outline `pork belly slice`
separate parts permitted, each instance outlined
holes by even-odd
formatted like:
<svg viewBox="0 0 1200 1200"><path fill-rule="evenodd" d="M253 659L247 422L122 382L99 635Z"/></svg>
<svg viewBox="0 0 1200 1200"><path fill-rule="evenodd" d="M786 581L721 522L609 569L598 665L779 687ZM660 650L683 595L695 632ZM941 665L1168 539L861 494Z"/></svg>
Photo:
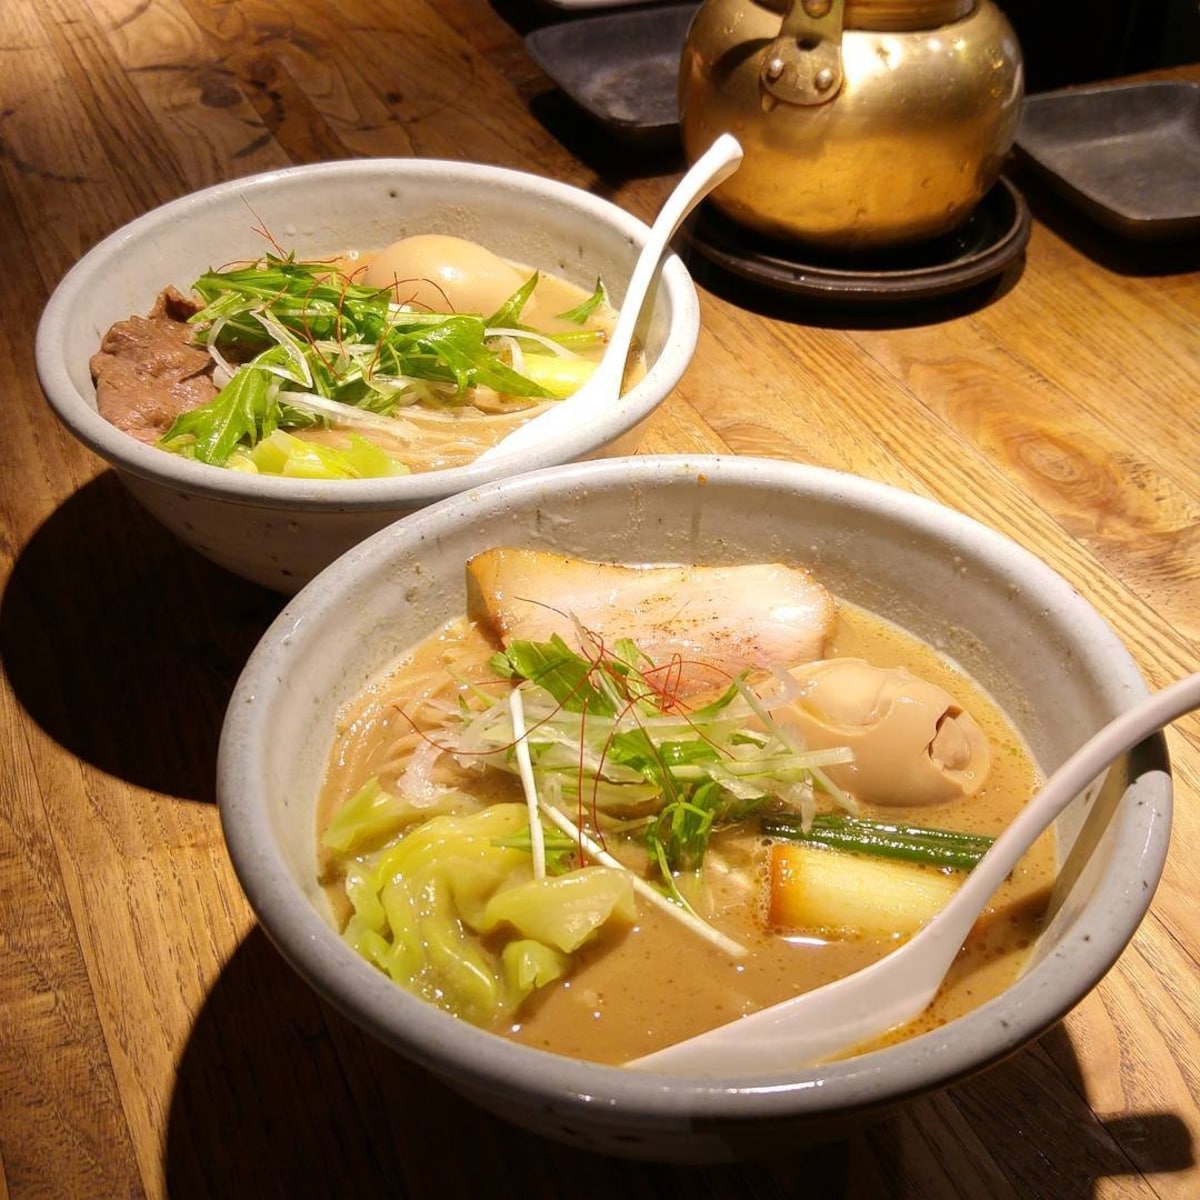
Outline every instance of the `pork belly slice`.
<svg viewBox="0 0 1200 1200"><path fill-rule="evenodd" d="M495 548L475 556L467 563L468 615L507 647L513 640L548 641L556 632L571 646L592 656L596 639L609 648L617 638L631 638L670 677L669 688L675 693L692 694L724 686L740 672L809 662L822 657L836 619L836 601L806 570L777 563L724 566L630 566L591 562L529 549Z"/></svg>

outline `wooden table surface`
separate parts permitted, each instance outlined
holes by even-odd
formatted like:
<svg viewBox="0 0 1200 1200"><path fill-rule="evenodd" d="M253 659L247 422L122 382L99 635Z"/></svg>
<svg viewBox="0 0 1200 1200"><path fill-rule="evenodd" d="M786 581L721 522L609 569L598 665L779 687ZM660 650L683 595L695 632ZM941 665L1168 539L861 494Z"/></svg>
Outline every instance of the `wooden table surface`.
<svg viewBox="0 0 1200 1200"><path fill-rule="evenodd" d="M55 423L39 391L32 352L35 323L57 279L95 241L150 208L206 184L291 163L380 154L461 158L534 170L585 187L649 219L681 169L677 153L627 150L583 120L526 56L520 34L545 11L478 0L287 0L4 0L0 13L0 352L3 364L3 721L0 850L0 1197L466 1196L1193 1197L1200 1195L1200 928L1194 855L1200 855L1200 720L1192 716L1170 731L1177 802L1172 852L1149 917L1109 977L1056 1029L991 1072L912 1105L847 1140L778 1163L684 1168L599 1159L538 1139L483 1114L358 1032L295 978L257 928L227 861L213 800L215 752L224 705L245 658L282 599L227 575L176 543L127 497L110 471ZM708 278L697 268L704 324L694 364L655 422L644 449L768 455L841 468L939 499L1003 531L1059 569L1117 629L1154 687L1200 667L1200 262L1196 244L1141 254L1101 236L1018 172L1036 217L1026 255L986 291L884 313L774 300Z"/></svg>

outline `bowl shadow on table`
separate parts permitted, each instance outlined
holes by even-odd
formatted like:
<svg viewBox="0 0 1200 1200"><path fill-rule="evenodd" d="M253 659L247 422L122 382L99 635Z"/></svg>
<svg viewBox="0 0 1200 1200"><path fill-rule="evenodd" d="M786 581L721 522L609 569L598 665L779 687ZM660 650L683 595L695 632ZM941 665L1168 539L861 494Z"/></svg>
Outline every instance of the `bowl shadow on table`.
<svg viewBox="0 0 1200 1200"><path fill-rule="evenodd" d="M156 523L127 493L112 471L105 471L59 506L21 549L0 601L0 655L17 700L43 731L73 755L107 773L139 787L190 800L213 801L217 744L226 704L246 659L285 598L237 578L200 557Z"/></svg>
<svg viewBox="0 0 1200 1200"><path fill-rule="evenodd" d="M942 1184L937 1194L1053 1196L1058 1200L1087 1200L1097 1194L1099 1180L1131 1173L1180 1170L1193 1162L1185 1125L1169 1111L1101 1123L1086 1105L1071 1040L1061 1026L984 1075L898 1109L848 1137L769 1162L684 1167L600 1157L508 1125L470 1104L424 1071L363 1034L299 980L257 928L231 956L199 1012L179 1062L169 1113L164 1164L167 1192L175 1200L212 1196L393 1195L442 1197L474 1194L577 1197L640 1196L870 1197L927 1195L930 1181ZM1121 1141L1128 1134L1141 1149L1135 1168Z"/></svg>

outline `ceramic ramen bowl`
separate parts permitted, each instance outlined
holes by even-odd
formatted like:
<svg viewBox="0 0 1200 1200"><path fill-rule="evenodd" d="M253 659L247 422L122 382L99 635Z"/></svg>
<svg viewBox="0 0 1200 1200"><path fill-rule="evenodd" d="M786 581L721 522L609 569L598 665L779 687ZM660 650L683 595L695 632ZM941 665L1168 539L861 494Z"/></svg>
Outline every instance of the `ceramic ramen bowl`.
<svg viewBox="0 0 1200 1200"><path fill-rule="evenodd" d="M496 1114L546 1135L604 1153L677 1161L721 1161L801 1147L994 1064L1049 1029L1093 988L1121 953L1149 906L1167 850L1172 795L1164 740L1155 736L1136 750L1096 803L1077 801L1057 824L1059 878L1045 930L1023 975L1006 992L933 1032L841 1062L764 1074L697 1079L583 1062L518 1045L453 1018L402 990L338 939L316 880L315 804L337 713L386 663L464 608L464 561L486 547L511 544L612 561L721 563L783 560L806 565L837 594L888 616L956 659L1003 705L1046 772L1053 769L1095 729L1147 693L1139 672L1114 633L1074 588L1020 546L946 507L858 477L784 462L725 457L643 456L574 464L487 484L422 511L363 542L333 564L288 604L249 660L227 712L219 755L218 803L232 863L264 930L302 978L363 1028Z"/></svg>
<svg viewBox="0 0 1200 1200"><path fill-rule="evenodd" d="M645 374L616 405L511 459L385 479L337 481L258 476L206 466L143 444L115 428L97 413L89 363L108 327L132 314L148 312L158 292L170 283L185 293L204 270L261 256L267 247L255 230L261 220L281 245L303 257L326 257L346 247L376 249L413 233L447 233L481 242L503 257L537 267L591 290L599 275L617 305L649 228L623 209L582 190L529 173L461 162L409 158L344 161L297 167L226 182L173 201L131 222L91 249L63 278L44 311L37 334L37 366L43 392L69 431L113 466L130 492L173 533L222 567L269 587L291 593L358 540L416 509L506 474L636 449L647 420L683 375L695 348L700 320L695 288L681 260L672 254L665 264L644 337Z"/></svg>

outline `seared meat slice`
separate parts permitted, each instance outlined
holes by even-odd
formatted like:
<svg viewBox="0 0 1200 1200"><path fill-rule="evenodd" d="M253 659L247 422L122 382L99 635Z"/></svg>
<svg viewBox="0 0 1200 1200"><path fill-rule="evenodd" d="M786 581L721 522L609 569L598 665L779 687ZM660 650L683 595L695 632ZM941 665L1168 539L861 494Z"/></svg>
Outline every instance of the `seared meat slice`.
<svg viewBox="0 0 1200 1200"><path fill-rule="evenodd" d="M147 317L133 316L112 326L89 363L96 390L98 412L115 426L144 442L153 443L164 434L179 414L210 401L218 391L212 380L213 362L207 351L189 344L190 328L186 321L200 306L171 287L161 292Z"/></svg>
<svg viewBox="0 0 1200 1200"><path fill-rule="evenodd" d="M475 555L467 564L469 613L505 645L516 639L547 641L556 632L570 645L580 647L579 632L608 644L619 637L631 637L658 666L657 680L676 694L689 694L724 686L740 671L792 665L821 658L837 617L836 600L805 570L776 563L721 566L628 566L590 562L529 549L497 548Z"/></svg>

